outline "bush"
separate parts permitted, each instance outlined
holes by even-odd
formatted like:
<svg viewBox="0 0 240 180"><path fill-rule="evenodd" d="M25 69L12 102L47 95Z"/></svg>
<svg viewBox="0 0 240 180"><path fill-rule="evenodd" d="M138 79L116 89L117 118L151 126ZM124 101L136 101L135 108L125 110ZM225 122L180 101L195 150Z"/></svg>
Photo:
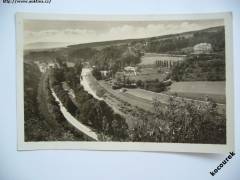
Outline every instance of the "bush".
<svg viewBox="0 0 240 180"><path fill-rule="evenodd" d="M156 80L148 80L144 82L141 88L143 88L150 91L157 92L161 92L165 90L166 88L165 84L161 82L160 83L158 79L154 79Z"/></svg>
<svg viewBox="0 0 240 180"><path fill-rule="evenodd" d="M169 132L165 135L171 139L166 139L171 142L184 143L198 143L221 144L226 144L226 118L225 114L220 114L217 109L217 104L213 102L199 103L200 102L181 100L175 100L172 98L170 98L168 108L167 106L166 111L163 111L161 106L159 104L158 99L154 99L154 106L159 117L163 120L169 123Z"/></svg>
<svg viewBox="0 0 240 180"><path fill-rule="evenodd" d="M100 71L99 70L95 68L94 70L93 68L92 75L98 80L102 80L102 76Z"/></svg>
<svg viewBox="0 0 240 180"><path fill-rule="evenodd" d="M142 88L143 86L143 81L141 80L137 80L136 84L138 88L139 87Z"/></svg>
<svg viewBox="0 0 240 180"><path fill-rule="evenodd" d="M152 142L165 142L182 143L225 144L226 142L226 119L225 114L219 114L217 110L217 105L213 102L198 104L193 101L175 100L171 97L167 106L168 107L163 106L159 99L155 98L153 102L153 105L155 109L155 114L150 120L147 113L142 113L141 118L137 119L137 123L134 119L133 122L136 122L133 129L130 129L129 134L131 141Z"/></svg>
<svg viewBox="0 0 240 180"><path fill-rule="evenodd" d="M225 79L225 60L224 53L218 53L220 54L205 56L207 55L190 56L187 60L179 64L174 65L172 69L171 78L176 81L224 81Z"/></svg>

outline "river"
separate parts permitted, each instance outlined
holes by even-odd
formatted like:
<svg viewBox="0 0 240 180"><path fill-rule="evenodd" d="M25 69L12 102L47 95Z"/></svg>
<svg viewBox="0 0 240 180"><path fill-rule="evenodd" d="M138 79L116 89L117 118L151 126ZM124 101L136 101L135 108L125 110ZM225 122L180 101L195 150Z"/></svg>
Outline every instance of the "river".
<svg viewBox="0 0 240 180"><path fill-rule="evenodd" d="M106 104L111 107L114 112L123 116L125 115L116 107L107 100L107 98L103 98L99 97L93 87L96 86L96 82L92 81L91 80L92 75L91 73L92 69L90 68L82 68L81 78L83 79L80 79L80 83L83 87L85 91L86 91L90 94L96 99L105 101ZM103 87L99 85L101 88Z"/></svg>
<svg viewBox="0 0 240 180"><path fill-rule="evenodd" d="M89 137L97 141L98 141L98 137L97 134L88 127L80 122L71 115L63 105L59 98L57 96L52 88L51 87L51 92L56 102L59 104L60 110L67 121L80 131Z"/></svg>
<svg viewBox="0 0 240 180"><path fill-rule="evenodd" d="M88 68L82 68L81 78L83 78L80 81L80 83L83 87L85 91L86 91L90 94L96 99L101 100L103 100L103 98L97 96L96 91L94 91L91 87L89 79L88 81L88 76L92 74L91 73L92 69Z"/></svg>

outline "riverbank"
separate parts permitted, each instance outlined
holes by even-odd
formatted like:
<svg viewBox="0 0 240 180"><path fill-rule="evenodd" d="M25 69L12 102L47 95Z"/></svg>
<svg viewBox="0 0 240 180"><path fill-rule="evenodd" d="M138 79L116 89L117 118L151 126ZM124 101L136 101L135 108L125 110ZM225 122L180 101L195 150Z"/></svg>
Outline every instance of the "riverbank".
<svg viewBox="0 0 240 180"><path fill-rule="evenodd" d="M98 89L94 88L91 87L96 85L91 82L93 81L90 81L91 75L91 73L92 69L88 68L82 68L82 70L80 78L80 84L83 86L84 90L90 94L95 98L99 100L103 100L103 98L99 97L97 94L97 90Z"/></svg>
<svg viewBox="0 0 240 180"><path fill-rule="evenodd" d="M98 138L97 134L88 127L80 122L71 115L63 105L59 98L57 96L53 89L51 87L51 92L55 100L58 104L61 112L67 121L77 129L86 135L94 140L98 141Z"/></svg>

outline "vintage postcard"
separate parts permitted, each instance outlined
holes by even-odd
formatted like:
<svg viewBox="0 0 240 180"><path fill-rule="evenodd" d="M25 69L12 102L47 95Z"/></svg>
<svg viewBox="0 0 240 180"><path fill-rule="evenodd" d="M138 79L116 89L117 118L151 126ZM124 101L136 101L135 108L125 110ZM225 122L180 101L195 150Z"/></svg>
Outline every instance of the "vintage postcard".
<svg viewBox="0 0 240 180"><path fill-rule="evenodd" d="M232 41L232 13L194 14L156 15L93 15L16 13L17 57L17 110L18 150L57 149L156 151L218 153L224 153L234 150L233 64Z"/></svg>

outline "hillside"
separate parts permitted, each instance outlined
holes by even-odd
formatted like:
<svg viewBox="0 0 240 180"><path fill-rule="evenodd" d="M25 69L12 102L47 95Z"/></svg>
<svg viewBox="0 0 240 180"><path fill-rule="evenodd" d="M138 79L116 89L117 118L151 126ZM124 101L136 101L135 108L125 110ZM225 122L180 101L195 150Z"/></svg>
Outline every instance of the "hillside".
<svg viewBox="0 0 240 180"><path fill-rule="evenodd" d="M57 57L64 57L61 59L66 59L66 57L70 57L68 59L70 62L71 60L76 61L84 59L90 60L97 55L100 56L104 56L105 59L108 59L108 54L106 58L106 56L101 54L106 54L107 49L112 48L118 53L117 50L122 52L126 51L130 48L135 51L140 52L168 53L181 54L187 54L192 50L193 46L197 44L202 42L211 43L213 48L214 52L224 51L225 47L224 29L223 25L218 27L215 27L197 31L193 31L176 34L173 34L148 38L136 39L116 40L112 41L96 42L83 44L71 45L64 48L54 48L46 50L26 50L24 56L25 54L25 61L26 59L30 60L51 61ZM113 51L109 54L109 58L113 57L112 53L114 53ZM100 60L102 58L97 58ZM122 57L116 58L118 59Z"/></svg>
<svg viewBox="0 0 240 180"><path fill-rule="evenodd" d="M213 43L213 47L218 47L222 45L216 45L223 42L224 28L223 26L219 26L217 27L209 28L201 30L195 31L185 32L183 33L173 34L161 36L147 38L137 39L115 40L113 41L95 42L83 44L72 45L68 46L68 49L74 50L84 48L92 48L101 49L110 46L114 45L115 46L127 45L129 44L134 45L138 43L154 43L151 45L156 45L155 43L163 42L168 43L168 41L171 41L176 40L177 42L181 42L179 46L185 47L190 46L192 46L200 42L206 42ZM191 42L186 43L186 40Z"/></svg>
<svg viewBox="0 0 240 180"><path fill-rule="evenodd" d="M24 46L24 49L29 50L39 50L50 49L54 49L63 47L67 47L69 44L70 43L56 42L38 42L36 43L29 43Z"/></svg>

